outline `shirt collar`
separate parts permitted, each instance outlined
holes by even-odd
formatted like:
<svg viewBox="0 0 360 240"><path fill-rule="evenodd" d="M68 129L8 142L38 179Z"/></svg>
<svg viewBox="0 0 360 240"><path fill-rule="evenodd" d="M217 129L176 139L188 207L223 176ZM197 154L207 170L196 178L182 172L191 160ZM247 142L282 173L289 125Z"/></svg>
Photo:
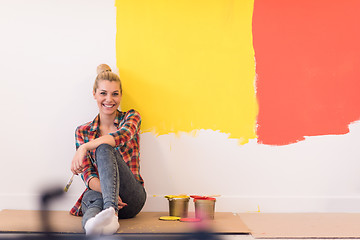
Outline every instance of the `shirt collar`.
<svg viewBox="0 0 360 240"><path fill-rule="evenodd" d="M100 115L98 114L92 122L91 125L90 131L97 131L99 127L100 121ZM122 115L120 111L118 109L117 112L116 116L114 120L114 124L118 129L121 119Z"/></svg>

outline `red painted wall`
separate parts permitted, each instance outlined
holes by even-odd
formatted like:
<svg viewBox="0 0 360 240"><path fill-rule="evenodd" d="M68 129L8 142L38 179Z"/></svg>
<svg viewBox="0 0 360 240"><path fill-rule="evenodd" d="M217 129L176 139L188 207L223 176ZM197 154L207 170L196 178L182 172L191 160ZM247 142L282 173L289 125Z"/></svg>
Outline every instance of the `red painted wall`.
<svg viewBox="0 0 360 240"><path fill-rule="evenodd" d="M307 136L334 134L344 134L349 131L348 124L360 118L360 4L358 0L335 1L321 0L296 0L292 1L284 0L255 0L253 18L253 40L256 62L257 84L257 94L259 109L257 134L259 143L275 145L283 145L297 142Z"/></svg>

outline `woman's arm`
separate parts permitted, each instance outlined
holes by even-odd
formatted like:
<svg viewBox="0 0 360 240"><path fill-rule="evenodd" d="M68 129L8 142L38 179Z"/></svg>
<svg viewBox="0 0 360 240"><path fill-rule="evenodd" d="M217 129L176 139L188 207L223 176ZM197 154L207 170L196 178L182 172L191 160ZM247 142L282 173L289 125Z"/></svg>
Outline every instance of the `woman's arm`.
<svg viewBox="0 0 360 240"><path fill-rule="evenodd" d="M115 141L113 136L109 135L104 135L102 136L84 144L81 147L85 148L86 150L87 151L95 149L102 144L108 144L112 146L113 148L115 145Z"/></svg>
<svg viewBox="0 0 360 240"><path fill-rule="evenodd" d="M84 166L83 164L83 160L85 157L87 153L87 151L95 149L100 145L103 144L108 144L114 147L115 145L115 141L113 136L109 135L104 135L89 142L85 143L78 147L78 148L73 158L71 166L71 170L75 175L80 174L83 170Z"/></svg>

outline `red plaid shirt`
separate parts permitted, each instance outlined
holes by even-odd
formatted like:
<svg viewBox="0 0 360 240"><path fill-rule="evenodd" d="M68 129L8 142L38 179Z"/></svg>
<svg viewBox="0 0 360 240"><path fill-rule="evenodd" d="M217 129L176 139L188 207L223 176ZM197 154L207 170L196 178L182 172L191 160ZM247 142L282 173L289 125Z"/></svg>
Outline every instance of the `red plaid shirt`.
<svg viewBox="0 0 360 240"><path fill-rule="evenodd" d="M115 138L115 149L118 150L138 181L142 184L144 183L140 173L139 157L140 155L139 148L141 119L140 114L134 110L130 110L127 112L122 112L118 111L113 124L117 127L117 131L109 134ZM99 178L96 163L90 159L95 159L95 153L96 149L95 149L88 152L92 157L86 156L83 161L84 165L84 169L81 176L86 186L85 190L76 203L74 207L70 210L70 214L77 216L82 216L81 203L84 194L89 188L89 181L95 177ZM78 149L81 145L94 139L100 137L99 123L99 115L92 121L77 127L75 134L76 142L76 149Z"/></svg>

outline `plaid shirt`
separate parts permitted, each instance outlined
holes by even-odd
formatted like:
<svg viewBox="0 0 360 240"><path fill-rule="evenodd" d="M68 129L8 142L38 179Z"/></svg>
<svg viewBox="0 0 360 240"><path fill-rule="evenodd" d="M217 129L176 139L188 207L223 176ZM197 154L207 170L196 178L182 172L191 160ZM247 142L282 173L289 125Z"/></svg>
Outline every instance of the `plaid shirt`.
<svg viewBox="0 0 360 240"><path fill-rule="evenodd" d="M109 134L114 137L115 143L115 149L118 150L138 181L142 184L144 183L140 174L139 155L140 157L139 147L141 118L138 112L134 110L130 110L127 112L122 112L118 111L113 124L117 127L117 131ZM81 203L84 194L89 188L89 181L95 177L99 179L96 162L91 161L95 158L95 153L96 149L87 152L91 155L91 159L88 155L83 160L84 168L83 172L81 176L86 186L86 190L82 194L76 203L74 207L70 210L70 214L77 216L82 216ZM75 134L76 142L76 149L78 149L81 145L101 136L99 128L100 120L99 115L92 121L77 127Z"/></svg>

